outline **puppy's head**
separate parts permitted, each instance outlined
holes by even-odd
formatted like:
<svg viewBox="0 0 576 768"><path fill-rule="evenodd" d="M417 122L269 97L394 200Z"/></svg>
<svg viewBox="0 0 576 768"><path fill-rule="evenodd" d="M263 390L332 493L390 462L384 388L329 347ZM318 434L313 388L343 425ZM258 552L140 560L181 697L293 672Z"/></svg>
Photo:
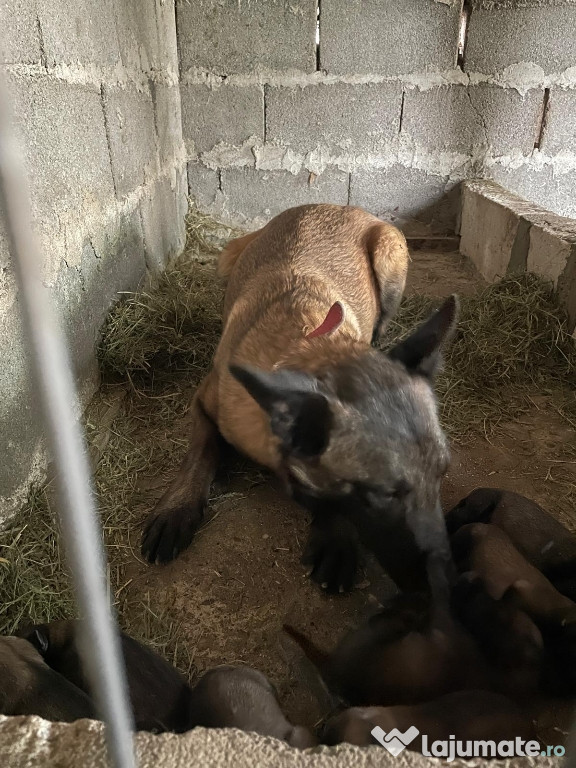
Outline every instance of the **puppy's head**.
<svg viewBox="0 0 576 768"><path fill-rule="evenodd" d="M441 360L441 348L454 329L457 312L457 299L452 297L414 332L387 352L371 348L345 358L315 373L284 368L271 372L231 365L231 372L270 417L270 429L278 439L288 482L295 496L303 503L329 498L352 513L359 509L376 534L380 530L384 536L392 520L405 520L414 533L418 545L426 552L435 548L439 514L439 485L450 461L447 443L439 423L433 381Z"/></svg>

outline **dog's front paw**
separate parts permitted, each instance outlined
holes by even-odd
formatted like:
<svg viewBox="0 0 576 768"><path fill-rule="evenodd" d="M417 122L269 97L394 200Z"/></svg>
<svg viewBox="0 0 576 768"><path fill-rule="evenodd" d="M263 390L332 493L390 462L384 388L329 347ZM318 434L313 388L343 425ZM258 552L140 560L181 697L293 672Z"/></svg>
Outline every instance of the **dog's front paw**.
<svg viewBox="0 0 576 768"><path fill-rule="evenodd" d="M360 560L360 552L355 536L346 536L344 532L329 532L312 529L302 559L303 564L310 569L310 577L330 593L340 593L349 591L353 587Z"/></svg>
<svg viewBox="0 0 576 768"><path fill-rule="evenodd" d="M165 564L173 560L184 550L189 546L203 519L203 505L190 505L181 506L168 510L156 510L149 515L144 524L141 547L142 556L150 563Z"/></svg>

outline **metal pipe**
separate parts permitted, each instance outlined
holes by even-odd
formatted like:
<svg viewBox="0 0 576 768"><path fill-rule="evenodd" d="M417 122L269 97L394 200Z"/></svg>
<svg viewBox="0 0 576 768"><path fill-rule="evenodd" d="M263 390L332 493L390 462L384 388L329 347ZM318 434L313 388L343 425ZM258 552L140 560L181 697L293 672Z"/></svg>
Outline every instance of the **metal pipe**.
<svg viewBox="0 0 576 768"><path fill-rule="evenodd" d="M72 572L77 601L83 618L80 649L98 709L105 721L109 756L115 768L135 768L132 739L133 723L128 701L125 673L117 628L108 601L105 580L105 559L100 528L92 489L91 476L83 434L76 418L78 400L67 348L40 276L41 254L32 228L30 200L25 169L13 132L9 99L0 71L0 207L5 213L5 219L14 267L18 278L20 302L34 378L57 471L60 522L68 559Z"/></svg>

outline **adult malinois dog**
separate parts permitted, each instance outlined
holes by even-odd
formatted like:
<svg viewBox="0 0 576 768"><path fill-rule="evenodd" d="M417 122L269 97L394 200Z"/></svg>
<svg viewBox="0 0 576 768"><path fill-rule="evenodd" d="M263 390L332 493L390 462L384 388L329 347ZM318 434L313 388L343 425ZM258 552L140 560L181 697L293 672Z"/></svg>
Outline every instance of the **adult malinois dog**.
<svg viewBox="0 0 576 768"><path fill-rule="evenodd" d="M173 482L145 524L141 552L151 562L164 563L173 559L190 543L203 518L203 510L217 465L219 435L246 455L280 475L293 497L313 513L312 528L304 560L312 566L312 578L331 591L351 589L359 556L358 539L365 531L369 547L378 536L383 561L391 554L405 568L410 561L407 546L419 553L448 550L439 502L439 485L450 457L439 422L431 380L439 362L440 346L452 331L458 306L453 296L413 334L386 353L372 346L398 307L403 292L409 258L405 239L399 230L358 208L332 205L308 205L286 210L259 230L231 241L220 256L219 274L228 280L224 309L224 330L210 371L201 384L192 403L190 448ZM392 542L402 540L402 553Z"/></svg>

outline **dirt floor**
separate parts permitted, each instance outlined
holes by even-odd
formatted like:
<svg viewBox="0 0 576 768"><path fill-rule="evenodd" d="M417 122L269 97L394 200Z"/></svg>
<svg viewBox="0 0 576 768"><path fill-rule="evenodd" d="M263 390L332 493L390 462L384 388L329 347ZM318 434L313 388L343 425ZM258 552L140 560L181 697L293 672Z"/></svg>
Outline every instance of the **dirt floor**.
<svg viewBox="0 0 576 768"><path fill-rule="evenodd" d="M268 675L278 689L283 707L292 720L314 726L327 711L315 676L301 661L293 646L283 637L282 624L288 621L327 648L376 604L376 600L394 588L372 563L360 576L358 585L348 596L328 596L307 579L299 560L307 534L307 515L279 492L273 479L256 472L235 471L234 461L228 469L229 487L211 505L209 520L187 552L167 567L149 567L137 559L140 533L138 525L148 509L134 510L134 525L125 531L127 545L133 547L135 557L127 569L121 597L122 612L141 611L143 601L157 618L165 614L180 623L179 643L186 645L189 673L193 678L212 665L237 662L258 668ZM574 440L574 433L558 415L545 397L534 394L532 410L522 415L521 420L500 424L497 436L479 437L453 448L453 462L443 485L442 498L447 509L476 487L486 485L517 491L535 500L576 530L576 524L566 499L567 488L576 482L576 464L557 458L565 455L563 446ZM409 271L408 291L440 297L454 292L468 296L484 284L476 272L458 253L415 251ZM134 479L150 510L164 488L180 449L166 452L165 472L147 471L145 461ZM539 717L542 739L552 744L560 743L569 720L569 706L543 708ZM122 392L108 387L95 407L106 422ZM185 422L177 419L166 431L166 442L182 446L185 441ZM130 439L139 440L137 432Z"/></svg>

